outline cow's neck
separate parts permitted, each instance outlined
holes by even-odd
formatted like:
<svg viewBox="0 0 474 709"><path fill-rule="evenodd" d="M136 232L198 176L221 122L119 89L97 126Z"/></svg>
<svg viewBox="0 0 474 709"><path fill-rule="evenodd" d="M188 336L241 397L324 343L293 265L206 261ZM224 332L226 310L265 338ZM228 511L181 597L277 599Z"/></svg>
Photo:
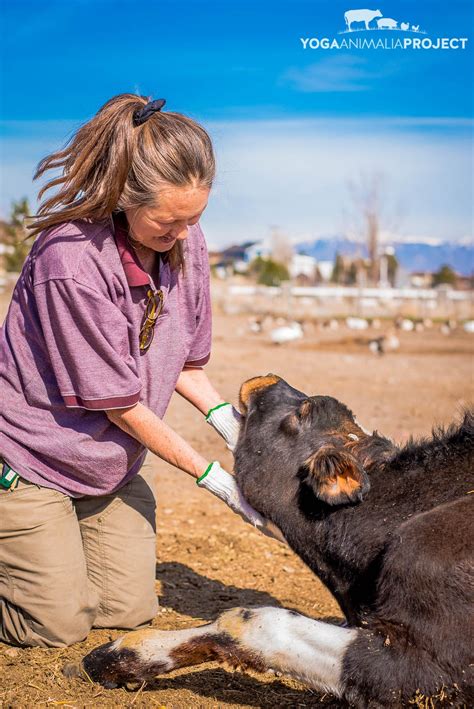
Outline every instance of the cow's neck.
<svg viewBox="0 0 474 709"><path fill-rule="evenodd" d="M313 500L311 509L305 510L300 501L295 513L295 505L284 503L272 520L279 526L293 550L323 582L333 594L351 624L355 624L371 603L370 592L375 588L374 579L378 574L379 556L392 527L398 525L398 520L393 519L393 525L382 507L378 513L374 508L368 495L367 500L359 504L342 507L331 507ZM377 467L373 463L370 477L378 498L378 491L383 487L384 463ZM373 520L368 523L368 514Z"/></svg>

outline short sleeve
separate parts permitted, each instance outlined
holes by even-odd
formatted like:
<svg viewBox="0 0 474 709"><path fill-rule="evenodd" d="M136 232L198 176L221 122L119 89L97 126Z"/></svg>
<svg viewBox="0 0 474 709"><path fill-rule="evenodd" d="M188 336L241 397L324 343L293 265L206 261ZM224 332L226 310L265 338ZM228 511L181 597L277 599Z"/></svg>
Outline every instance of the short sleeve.
<svg viewBox="0 0 474 709"><path fill-rule="evenodd" d="M197 271L197 276L196 327L191 347L186 361L185 366L202 366L206 364L210 358L212 334L212 319L210 285L210 271L209 258L204 236L199 227L199 232L201 237L199 265Z"/></svg>
<svg viewBox="0 0 474 709"><path fill-rule="evenodd" d="M139 401L141 385L136 363L130 352L127 319L120 309L109 299L92 288L71 278L61 279L51 279L35 285L35 298L46 347L61 395L67 407L73 408L80 407L93 410L104 410L132 406Z"/></svg>

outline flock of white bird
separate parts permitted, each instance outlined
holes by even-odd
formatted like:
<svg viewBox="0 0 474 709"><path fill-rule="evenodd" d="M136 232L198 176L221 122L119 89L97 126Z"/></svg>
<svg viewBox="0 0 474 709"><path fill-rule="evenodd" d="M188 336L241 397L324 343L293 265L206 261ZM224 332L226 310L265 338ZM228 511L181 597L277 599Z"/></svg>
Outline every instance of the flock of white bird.
<svg viewBox="0 0 474 709"><path fill-rule="evenodd" d="M263 318L254 317L249 320L248 325L250 332L257 334L267 331L270 341L277 346L303 339L304 335L304 322L268 316ZM373 354L381 355L389 351L397 350L400 346L400 341L395 333L396 329L402 332L421 332L436 327L435 323L429 318L414 320L408 318L398 317L393 321L393 328L384 334L367 341L369 349ZM370 320L360 317L351 316L342 321L333 318L318 323L317 327L321 330L329 330L336 331L345 325L349 330L360 331L371 329L379 330L382 326L382 321L376 318ZM460 327L467 333L474 333L474 320L465 321L462 325L454 320L446 320L439 325L440 332L445 335L449 335L456 329ZM268 329L274 323L278 327Z"/></svg>

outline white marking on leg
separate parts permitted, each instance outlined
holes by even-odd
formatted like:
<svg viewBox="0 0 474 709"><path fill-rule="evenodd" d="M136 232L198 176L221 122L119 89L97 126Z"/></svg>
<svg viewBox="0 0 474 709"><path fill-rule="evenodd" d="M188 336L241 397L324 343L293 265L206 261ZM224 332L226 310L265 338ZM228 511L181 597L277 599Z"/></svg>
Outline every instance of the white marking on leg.
<svg viewBox="0 0 474 709"><path fill-rule="evenodd" d="M192 628L174 631L163 631L152 629L146 629L132 632L120 638L113 644L112 649L120 650L126 648L135 651L141 661L145 664L163 663L166 672L170 671L175 667L175 663L170 655L176 648L203 635L215 633L217 624L213 623Z"/></svg>
<svg viewBox="0 0 474 709"><path fill-rule="evenodd" d="M258 653L262 659L271 669L279 671L301 680L314 687L328 691L340 696L343 690L341 679L343 658L348 646L355 640L358 630L343 628L295 614L285 609L269 608L252 610L253 616L243 625L240 646Z"/></svg>

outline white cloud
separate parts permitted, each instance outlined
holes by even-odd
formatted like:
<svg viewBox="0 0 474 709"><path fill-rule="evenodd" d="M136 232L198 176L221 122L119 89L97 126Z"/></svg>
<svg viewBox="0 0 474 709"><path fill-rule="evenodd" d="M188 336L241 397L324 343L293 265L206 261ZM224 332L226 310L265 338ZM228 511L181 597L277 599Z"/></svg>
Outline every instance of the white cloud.
<svg viewBox="0 0 474 709"><path fill-rule="evenodd" d="M291 67L281 76L280 81L299 91L307 93L326 92L351 92L368 90L372 85L374 80L386 75L386 69L382 73L375 63L369 64L364 57L342 54L326 57L316 63L301 68Z"/></svg>

